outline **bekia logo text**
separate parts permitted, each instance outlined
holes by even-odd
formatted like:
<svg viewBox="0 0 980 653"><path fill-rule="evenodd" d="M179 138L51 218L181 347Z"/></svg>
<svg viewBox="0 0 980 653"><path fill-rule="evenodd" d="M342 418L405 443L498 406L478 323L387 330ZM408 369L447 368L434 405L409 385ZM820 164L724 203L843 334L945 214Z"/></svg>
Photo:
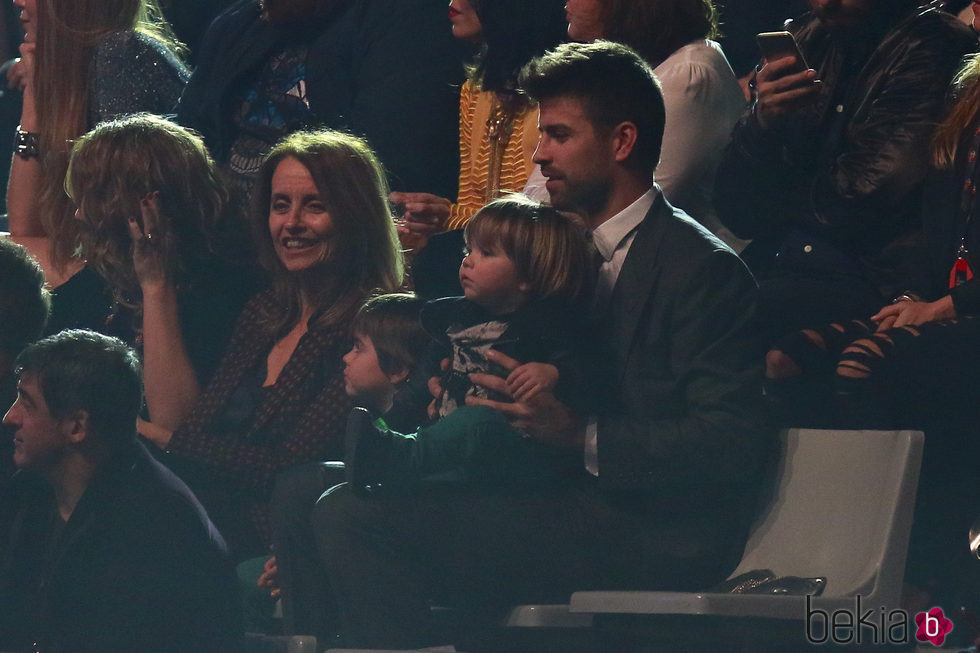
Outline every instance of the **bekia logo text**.
<svg viewBox="0 0 980 653"><path fill-rule="evenodd" d="M856 596L854 609L838 609L831 612L812 607L811 598L808 594L806 598L806 635L808 643L819 644L831 642L835 644L906 644L910 642L910 620L907 611L896 609L887 612L881 606L877 610L863 607L861 595ZM953 629L953 624L944 614L940 607L934 607L928 611L917 613L914 618L915 640L929 643L938 647L943 645L945 638Z"/></svg>

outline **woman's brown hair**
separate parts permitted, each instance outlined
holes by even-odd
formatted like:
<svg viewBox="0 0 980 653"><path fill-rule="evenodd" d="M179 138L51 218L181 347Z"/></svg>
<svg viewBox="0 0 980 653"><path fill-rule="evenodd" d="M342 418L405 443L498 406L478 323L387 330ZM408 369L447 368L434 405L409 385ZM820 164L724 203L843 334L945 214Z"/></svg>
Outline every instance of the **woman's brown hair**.
<svg viewBox="0 0 980 653"><path fill-rule="evenodd" d="M624 43L636 51L653 67L657 66L678 49L697 39L712 39L720 36L717 10L711 0L599 0L602 7L603 39Z"/></svg>
<svg viewBox="0 0 980 653"><path fill-rule="evenodd" d="M365 141L349 134L329 130L293 132L270 151L259 170L253 195L252 230L259 261L265 269L272 273L276 290L284 307L267 316L271 328L278 334L286 333L300 318L304 299L315 306L318 323L325 325L335 324L350 319L366 298L376 291L392 292L402 284L403 262L395 227L387 202L388 187L381 165ZM272 178L280 162L288 158L298 160L309 172L334 226L334 236L326 260L314 268L294 274L288 272L276 254L269 230Z"/></svg>

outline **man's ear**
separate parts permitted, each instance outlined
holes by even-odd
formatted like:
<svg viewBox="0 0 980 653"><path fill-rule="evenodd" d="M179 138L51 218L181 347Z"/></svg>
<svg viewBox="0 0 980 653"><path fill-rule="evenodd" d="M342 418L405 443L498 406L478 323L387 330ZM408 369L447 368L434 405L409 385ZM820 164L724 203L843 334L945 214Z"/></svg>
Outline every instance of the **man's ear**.
<svg viewBox="0 0 980 653"><path fill-rule="evenodd" d="M65 428L65 434L69 441L74 444L79 444L86 441L89 436L89 415L87 411L83 410L79 410L62 420Z"/></svg>
<svg viewBox="0 0 980 653"><path fill-rule="evenodd" d="M614 127L611 133L611 143L616 162L621 162L625 161L629 158L633 151L637 142L638 132L637 126L633 122L625 121Z"/></svg>

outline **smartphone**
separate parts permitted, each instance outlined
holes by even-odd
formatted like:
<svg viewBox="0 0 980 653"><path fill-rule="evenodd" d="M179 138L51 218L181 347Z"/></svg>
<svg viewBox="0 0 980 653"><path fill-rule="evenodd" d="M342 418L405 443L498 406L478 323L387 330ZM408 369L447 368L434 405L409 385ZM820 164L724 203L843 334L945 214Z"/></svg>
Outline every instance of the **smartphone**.
<svg viewBox="0 0 980 653"><path fill-rule="evenodd" d="M798 64L786 72L790 74L806 71L809 67L793 35L785 30L775 32L765 32L757 34L757 42L762 55L768 62L791 56L797 59Z"/></svg>

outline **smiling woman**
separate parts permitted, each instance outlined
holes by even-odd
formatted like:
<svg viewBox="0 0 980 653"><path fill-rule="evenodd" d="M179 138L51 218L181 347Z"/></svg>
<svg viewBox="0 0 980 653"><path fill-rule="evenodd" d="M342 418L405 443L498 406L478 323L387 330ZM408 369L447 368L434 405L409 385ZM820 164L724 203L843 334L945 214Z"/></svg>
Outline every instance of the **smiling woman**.
<svg viewBox="0 0 980 653"><path fill-rule="evenodd" d="M379 162L363 140L337 132L296 132L272 149L259 171L251 219L258 259L272 277L271 288L254 296L244 309L220 368L186 421L173 432L148 433L148 437L170 454L167 459L201 499L239 560L269 553L267 503L276 472L296 463L341 458L343 428L351 406L344 390L343 357L350 347L349 324L360 305L372 292L395 290L402 281L402 263L393 222L386 203L387 189Z"/></svg>
<svg viewBox="0 0 980 653"><path fill-rule="evenodd" d="M313 267L325 261L329 255L333 224L310 173L304 165L294 158L290 157L282 160L276 168L271 181L272 196L269 214L269 229L276 254L287 270L296 271Z"/></svg>

